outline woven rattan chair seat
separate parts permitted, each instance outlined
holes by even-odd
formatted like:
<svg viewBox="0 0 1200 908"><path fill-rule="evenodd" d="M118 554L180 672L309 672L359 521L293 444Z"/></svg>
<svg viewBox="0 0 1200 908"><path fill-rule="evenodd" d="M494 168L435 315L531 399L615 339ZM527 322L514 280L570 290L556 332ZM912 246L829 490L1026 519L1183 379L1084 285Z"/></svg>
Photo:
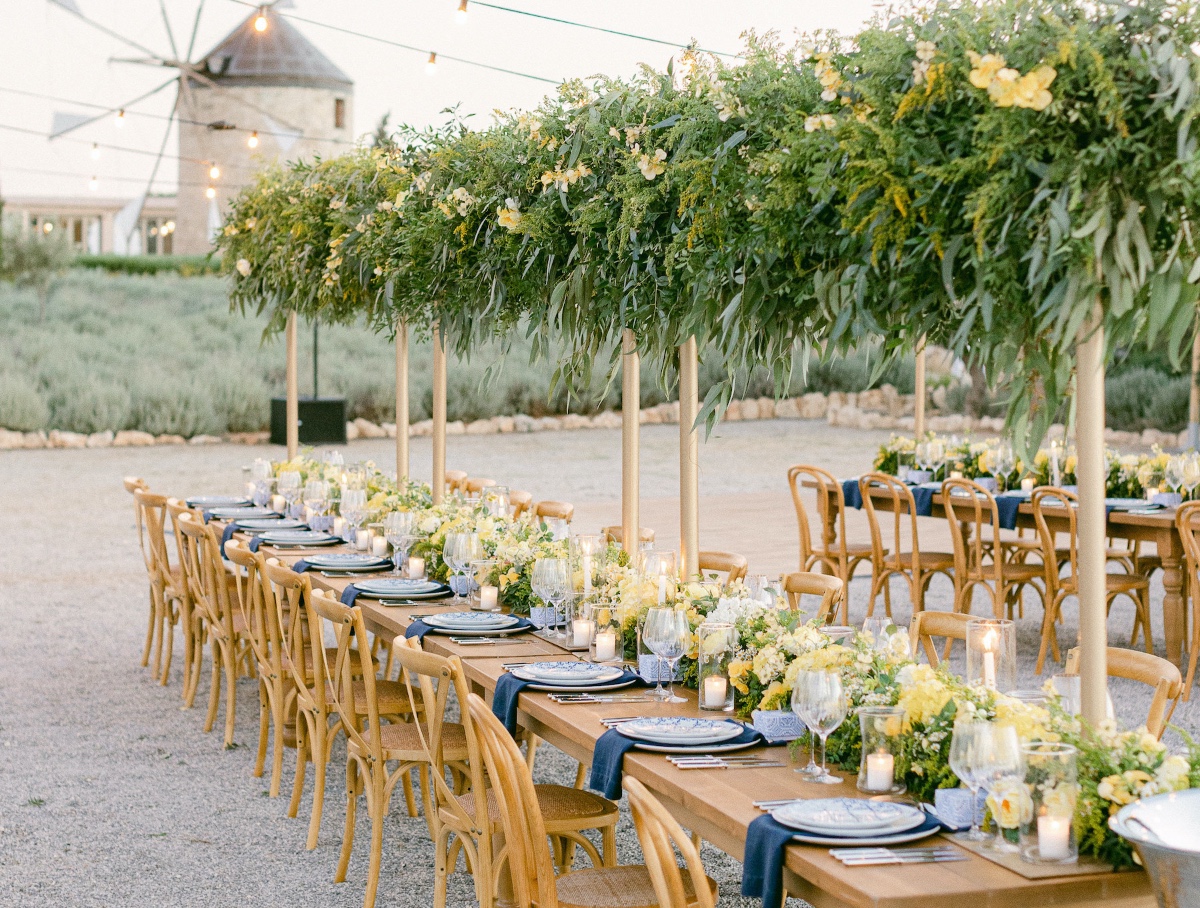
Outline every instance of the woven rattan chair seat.
<svg viewBox="0 0 1200 908"><path fill-rule="evenodd" d="M609 816L616 818L618 812L616 804L594 793L559 785L540 784L535 786L539 805L549 832L568 826L581 829L595 828L597 821ZM487 806L489 818L495 826L500 824L501 816L494 790L490 787L487 791ZM473 790L457 797L458 801L469 815L475 816L475 798ZM454 818L449 812L443 811L443 821L450 821Z"/></svg>
<svg viewBox="0 0 1200 908"><path fill-rule="evenodd" d="M655 908L659 905L648 870L645 865L627 865L609 868L591 868L567 873L557 878L557 892L560 908ZM684 874L685 895L689 905L695 904L695 894L690 875ZM715 898L717 886L713 879L705 877Z"/></svg>

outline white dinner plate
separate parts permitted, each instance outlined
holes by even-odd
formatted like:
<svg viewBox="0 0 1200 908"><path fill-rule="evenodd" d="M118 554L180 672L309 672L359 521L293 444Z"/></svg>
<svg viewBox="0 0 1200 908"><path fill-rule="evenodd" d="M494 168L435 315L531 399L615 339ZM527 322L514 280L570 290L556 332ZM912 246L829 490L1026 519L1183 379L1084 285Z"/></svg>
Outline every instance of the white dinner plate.
<svg viewBox="0 0 1200 908"><path fill-rule="evenodd" d="M520 666L517 670L527 675L532 676L530 680L550 682L595 682L618 677L622 673L621 669L606 665L575 661L543 661L530 663Z"/></svg>
<svg viewBox="0 0 1200 908"><path fill-rule="evenodd" d="M219 520L231 520L279 518L279 514L269 507L260 507L251 506L247 507L229 507L209 509L210 517Z"/></svg>
<svg viewBox="0 0 1200 908"><path fill-rule="evenodd" d="M420 597L449 592L449 588L443 584L432 581L420 580L410 580L402 578L378 578L356 582L355 586L362 593L372 595L380 595L390 597Z"/></svg>
<svg viewBox="0 0 1200 908"><path fill-rule="evenodd" d="M221 508L246 508L252 506L252 502L244 497L223 495L205 495L188 498L185 503L190 507L206 509Z"/></svg>
<svg viewBox="0 0 1200 908"><path fill-rule="evenodd" d="M530 626L517 626L497 629L491 628L460 630L446 628L431 627L432 632L442 635L456 637L498 637L514 635L533 630Z"/></svg>
<svg viewBox="0 0 1200 908"><path fill-rule="evenodd" d="M918 829L905 832L874 837L831 837L797 831L792 837L792 841L805 844L839 847L876 847L902 844L920 840L942 832L940 825L932 828Z"/></svg>
<svg viewBox="0 0 1200 908"><path fill-rule="evenodd" d="M741 735L745 730L744 726L731 720L715 720L680 717L647 717L620 724L617 728L620 733L636 740L658 745L694 747L724 743Z"/></svg>
<svg viewBox="0 0 1200 908"><path fill-rule="evenodd" d="M377 556L358 553L329 553L310 556L306 560L310 566L322 569L342 571L369 570L378 570L391 567L392 563L389 559Z"/></svg>
<svg viewBox="0 0 1200 908"><path fill-rule="evenodd" d="M511 673L516 677L522 680L569 689L576 689L583 686L601 685L616 682L624 675L623 670L610 667L595 666L606 670L591 674L582 674L575 677L561 676L554 677L518 668L511 669ZM585 663L573 663L584 665Z"/></svg>
<svg viewBox="0 0 1200 908"><path fill-rule="evenodd" d="M333 543L341 543L342 539L321 531L294 529L280 529L282 530L264 532L261 536L263 542L270 545L301 545L314 543L323 545Z"/></svg>
<svg viewBox="0 0 1200 908"><path fill-rule="evenodd" d="M240 530L273 532L273 531L304 528L306 524L298 518L255 518L243 519L239 518L233 521L235 527Z"/></svg>
<svg viewBox="0 0 1200 908"><path fill-rule="evenodd" d="M669 754L684 754L701 755L731 752L764 745L761 739L743 742L695 745L675 745L657 744L641 741L635 741L634 747L639 750L656 753Z"/></svg>
<svg viewBox="0 0 1200 908"><path fill-rule="evenodd" d="M425 623L435 628L457 632L469 630L497 630L515 627L519 622L519 618L515 616L484 612L455 612L431 615L424 618Z"/></svg>
<svg viewBox="0 0 1200 908"><path fill-rule="evenodd" d="M638 683L638 678L630 678L609 683L572 686L532 683L526 689L532 691L559 693L591 693L617 690L625 688Z"/></svg>
<svg viewBox="0 0 1200 908"><path fill-rule="evenodd" d="M895 833L906 831L925 821L925 812L912 805L892 802L840 797L797 801L772 811L772 816L783 825L815 833L837 833L848 835L864 832Z"/></svg>

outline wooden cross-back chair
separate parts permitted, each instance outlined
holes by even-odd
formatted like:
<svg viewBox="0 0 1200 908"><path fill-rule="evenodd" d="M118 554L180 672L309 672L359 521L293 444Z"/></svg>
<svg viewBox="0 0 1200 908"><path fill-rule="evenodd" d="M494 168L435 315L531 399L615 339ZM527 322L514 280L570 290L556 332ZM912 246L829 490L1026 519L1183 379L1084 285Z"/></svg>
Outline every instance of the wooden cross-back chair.
<svg viewBox="0 0 1200 908"><path fill-rule="evenodd" d="M548 834L530 772L513 738L478 695L470 693L467 698L467 709L478 737L506 840L508 863L516 908L643 908L652 908L659 904L650 870L646 865L603 866L571 871L556 876L547 838ZM703 906L691 888L691 874L684 883L684 905ZM715 883L705 877L704 883L715 897Z"/></svg>
<svg viewBox="0 0 1200 908"><path fill-rule="evenodd" d="M601 528L601 534L604 538L605 542L614 542L619 544L623 542L624 534L622 525L612 525ZM641 527L639 530L639 544L653 544L655 540L655 532L652 528Z"/></svg>
<svg viewBox="0 0 1200 908"><path fill-rule="evenodd" d="M279 794L285 743L285 727L295 728L295 689L283 664L283 651L272 589L264 574L265 559L260 553L251 552L243 540L231 539L225 546L226 557L239 569L234 572L238 601L259 679L260 730L254 776L263 776L269 733L273 730L272 768L268 795L273 798Z"/></svg>
<svg viewBox="0 0 1200 908"><path fill-rule="evenodd" d="M211 731L217 715L222 689L224 685L226 716L224 742L226 749L233 745L236 709L236 684L240 665L244 663L249 645L249 625L244 619L240 604L236 601L237 589L223 565L220 553L220 537L213 526L204 524L195 514L183 513L178 520L192 601L203 611L208 638L212 668L209 704L204 726L205 733Z"/></svg>
<svg viewBox="0 0 1200 908"><path fill-rule="evenodd" d="M408 683L419 682L421 694L428 703L445 689L453 690L460 707L461 725L451 725L438 718L443 703L425 713L432 779L437 799L435 845L435 877L434 908L445 908L447 875L456 865L460 848L475 876L477 895L481 908L492 908L504 854L494 854L494 840L503 831L494 793L489 791L478 736L469 711L461 709L471 690L459 659L423 652L419 640L397 638L394 646ZM575 847L582 847L595 867L615 864L617 805L594 793L558 785L534 785L534 791L554 853L555 864L560 872L571 868ZM454 735L437 736L438 724L461 736L466 748L465 764L452 763ZM601 851L582 834L589 829L601 831ZM458 784L453 790L444 781L447 767L451 769ZM443 754L434 743L440 741Z"/></svg>
<svg viewBox="0 0 1200 908"><path fill-rule="evenodd" d="M640 781L627 775L622 783L629 800L633 821L660 908L715 908L716 888L705 874L699 850L674 818ZM676 848L685 863L681 868L676 857Z"/></svg>
<svg viewBox="0 0 1200 908"><path fill-rule="evenodd" d="M522 490L511 490L509 494L509 502L512 509L512 514L513 518L521 518L529 512L533 502L533 498L532 493Z"/></svg>
<svg viewBox="0 0 1200 908"><path fill-rule="evenodd" d="M1188 650L1188 667L1183 694L1184 701L1189 699L1197 667L1197 658L1200 653L1200 501L1185 502L1177 509L1175 519L1177 529L1183 543L1187 573L1187 582L1186 589L1190 592L1192 632Z"/></svg>
<svg viewBox="0 0 1200 908"><path fill-rule="evenodd" d="M955 612L970 613L974 590L979 587L987 591L996 618L1012 617L1022 613L1021 602L1022 591L1027 587L1034 589L1045 606L1049 598L1043 588L1045 569L1042 564L1031 564L1010 560L1002 538L997 505L991 493L981 485L966 479L949 479L943 482L941 493L943 506L949 525L954 551Z"/></svg>
<svg viewBox="0 0 1200 908"><path fill-rule="evenodd" d="M839 578L848 589L850 579L859 565L871 558L871 546L867 544L851 544L846 537L845 512L846 506L842 486L832 474L822 468L811 465L799 464L788 469L788 480L799 527L799 571L825 570ZM815 537L802 496L802 489L805 479L815 486L817 522ZM841 602L841 623L848 623L848 592Z"/></svg>
<svg viewBox="0 0 1200 908"><path fill-rule="evenodd" d="M933 611L928 610L914 614L909 630L911 651L914 659L918 658L920 650L923 649L931 666L937 667L942 659L948 659L954 640L966 641L966 627L972 616L966 613ZM945 645L940 659L934 641L934 637L945 639Z"/></svg>
<svg viewBox="0 0 1200 908"><path fill-rule="evenodd" d="M708 551L703 551L698 552L697 561L699 571L703 577L710 573L724 573L726 577L726 582L731 583L744 579L748 570L748 562L746 558L738 553L712 550Z"/></svg>
<svg viewBox="0 0 1200 908"><path fill-rule="evenodd" d="M465 471L455 470L446 470L444 474L447 491L462 491L463 483L467 480L468 475Z"/></svg>
<svg viewBox="0 0 1200 908"><path fill-rule="evenodd" d="M792 572L783 577L784 592L792 611L799 611L801 602L801 596L806 595L820 596L820 601L815 619L827 625L836 615L838 606L844 594L844 584L837 576L810 572Z"/></svg>
<svg viewBox="0 0 1200 908"><path fill-rule="evenodd" d="M191 708L194 704L203 664L204 645L207 638L204 609L194 601L191 591L193 583L189 581L190 568L183 553L184 539L178 523L182 515L188 514L197 520L203 522L202 512L187 506L185 502L176 498L167 498L166 511L171 521L179 567L179 584L184 592L179 604L179 624L181 628L184 646L184 674L182 696L186 708Z"/></svg>
<svg viewBox="0 0 1200 908"><path fill-rule="evenodd" d="M868 617L873 614L877 596L882 592L887 616L892 617L889 580L894 576L901 576L907 583L914 614L923 611L926 591L933 577L941 573L953 582L954 557L952 553L920 550L915 498L908 486L891 475L875 472L860 476L859 486L871 533L872 584L867 610ZM883 496L891 504L882 516L875 504L875 495ZM912 542L906 551L903 544L903 536L906 529ZM885 524L890 524L890 533L885 534Z"/></svg>
<svg viewBox="0 0 1200 908"><path fill-rule="evenodd" d="M1078 595L1077 526L1077 494L1064 489L1055 487L1039 487L1032 492L1031 502L1043 552L1047 607L1044 616L1036 672L1041 674L1048 650L1057 662L1060 656L1057 638L1056 625L1063 601L1068 597ZM1105 572L1106 609L1110 610L1115 598L1124 594L1135 603L1135 617L1130 646L1136 643L1140 628L1143 633L1147 652L1152 652L1149 593L1149 583L1146 577L1133 573L1117 573ZM1056 554L1056 532L1052 530L1047 517L1048 513L1065 520L1068 539L1067 557L1063 562L1068 572L1060 577L1061 569Z"/></svg>
<svg viewBox="0 0 1200 908"><path fill-rule="evenodd" d="M166 497L152 494L146 487L134 488L133 493L140 541L149 584L149 618L142 660L142 666L150 665L150 655L153 648L153 672L163 686L168 683L173 653L174 627L179 622L183 598L187 595L181 570L172 568L165 539Z"/></svg>
<svg viewBox="0 0 1200 908"><path fill-rule="evenodd" d="M347 803L342 848L334 882L344 882L354 842L358 796L365 795L371 833L368 872L363 908L372 908L375 902L382 854L383 825L396 785L402 783L410 815L416 816L410 775L414 769L420 773L423 803L432 834L434 830L427 767L416 723L405 721L416 713L435 704L444 707L444 692L441 701L414 696L404 683L376 678L377 668L369 646L356 645L369 639L360 608L345 606L328 591L316 590L307 598L311 638L321 638L322 620L332 624L337 645L328 649L321 645L312 648L315 659L321 663L320 673L327 681L326 697L336 710L347 741L346 793ZM450 733L449 750L460 760L461 740ZM440 748L442 732L439 728L436 746ZM389 763L398 763L395 769L389 769Z"/></svg>
<svg viewBox="0 0 1200 908"><path fill-rule="evenodd" d="M546 518L555 518L564 520L569 523L573 520L574 506L568 502L549 500L544 500L536 503L534 510L535 517L539 519Z"/></svg>
<svg viewBox="0 0 1200 908"><path fill-rule="evenodd" d="M141 663L142 667L148 667L159 614L156 604L156 567L148 544L146 528L141 504L133 496L135 523L139 544L148 578L149 610L147 633ZM139 490L148 491L148 486L140 477L127 476L122 479L124 487L132 496Z"/></svg>
<svg viewBox="0 0 1200 908"><path fill-rule="evenodd" d="M471 477L465 479L461 485L461 490L467 495L471 497L476 497L480 495L483 489L495 486L497 484L495 480L486 478Z"/></svg>
<svg viewBox="0 0 1200 908"><path fill-rule="evenodd" d="M1171 662L1155 655L1135 650L1109 646L1106 651L1107 676L1145 683L1154 689L1146 720L1146 729L1160 739L1183 693L1183 679L1178 667ZM1080 654L1078 648L1074 648L1067 653L1065 674L1078 675Z"/></svg>

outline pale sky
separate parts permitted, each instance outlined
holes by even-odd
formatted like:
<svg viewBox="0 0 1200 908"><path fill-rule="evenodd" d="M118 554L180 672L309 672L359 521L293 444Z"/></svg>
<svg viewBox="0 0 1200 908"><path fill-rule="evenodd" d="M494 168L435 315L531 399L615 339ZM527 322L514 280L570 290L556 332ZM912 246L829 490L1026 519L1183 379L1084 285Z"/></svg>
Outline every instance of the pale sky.
<svg viewBox="0 0 1200 908"><path fill-rule="evenodd" d="M98 178L97 196L133 198L150 175L153 157L104 148L96 161L91 158L92 141L156 152L167 122L137 114L167 115L173 99L173 88L131 107L120 129L107 117L72 134L80 142L46 139L54 112L95 113L76 101L115 107L169 79L172 71L109 61L113 57L136 55L136 51L96 31L47 0L0 0L0 126L15 126L38 133L31 136L0 128L0 191L7 197L37 195L86 196L92 175ZM431 50L555 79L597 74L628 75L641 61L662 68L673 52L670 47L549 22L471 4L467 25L454 22L458 0L294 0L292 12L305 18ZM442 121L441 109L457 104L485 126L493 109L533 106L552 86L442 59L435 76L426 76L424 55L308 24L292 22L355 82L354 134L370 132L382 114L420 126ZM495 0L500 5L682 43L694 38L700 46L728 52L739 52L743 30L775 30L790 40L798 30L834 29L852 33L872 14L872 0L605 0L588 3L545 0ZM86 16L163 55L171 51L157 0L74 0ZM205 0L192 60L200 58L252 11L233 0ZM164 0L181 57L184 53L199 0ZM161 165L154 191L175 191L176 163L168 158ZM20 96L9 89L58 96L62 101ZM173 128L166 151L178 153Z"/></svg>

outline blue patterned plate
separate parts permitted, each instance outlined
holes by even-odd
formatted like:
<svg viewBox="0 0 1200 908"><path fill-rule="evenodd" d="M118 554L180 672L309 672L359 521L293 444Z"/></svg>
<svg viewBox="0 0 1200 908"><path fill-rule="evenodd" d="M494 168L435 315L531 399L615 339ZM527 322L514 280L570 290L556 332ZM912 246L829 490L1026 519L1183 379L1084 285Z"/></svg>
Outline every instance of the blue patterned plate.
<svg viewBox="0 0 1200 908"><path fill-rule="evenodd" d="M620 733L636 740L665 745L703 745L720 743L738 737L746 730L741 723L725 719L709 719L682 717L659 717L645 717L615 726Z"/></svg>
<svg viewBox="0 0 1200 908"><path fill-rule="evenodd" d="M305 528L306 524L302 520L295 518L254 518L250 519L238 519L233 521L237 529L255 531L270 531Z"/></svg>
<svg viewBox="0 0 1200 908"><path fill-rule="evenodd" d="M269 531L262 534L260 538L264 544L274 546L295 547L320 546L340 544L343 540L330 534L318 531L293 529L295 530L287 530Z"/></svg>
<svg viewBox="0 0 1200 908"><path fill-rule="evenodd" d="M429 626L443 630L459 631L478 630L497 630L512 627L518 624L520 619L516 616L485 612L454 612L427 616L422 619Z"/></svg>
<svg viewBox="0 0 1200 908"><path fill-rule="evenodd" d="M389 559L377 556L359 553L328 553L309 556L305 559L310 566L320 569L343 570L373 570L390 567L392 563Z"/></svg>
<svg viewBox="0 0 1200 908"><path fill-rule="evenodd" d="M796 801L772 812L772 817L785 826L819 834L825 833L847 836L903 833L925 822L925 812L909 804L842 797Z"/></svg>
<svg viewBox="0 0 1200 908"><path fill-rule="evenodd" d="M621 668L584 662L556 661L546 661L527 664L512 670L512 674L521 679L546 684L563 685L568 686L601 684L611 682L621 678L624 672Z"/></svg>
<svg viewBox="0 0 1200 908"><path fill-rule="evenodd" d="M187 507L208 509L219 508L244 508L252 506L252 502L243 497L223 495L203 495L186 499Z"/></svg>

